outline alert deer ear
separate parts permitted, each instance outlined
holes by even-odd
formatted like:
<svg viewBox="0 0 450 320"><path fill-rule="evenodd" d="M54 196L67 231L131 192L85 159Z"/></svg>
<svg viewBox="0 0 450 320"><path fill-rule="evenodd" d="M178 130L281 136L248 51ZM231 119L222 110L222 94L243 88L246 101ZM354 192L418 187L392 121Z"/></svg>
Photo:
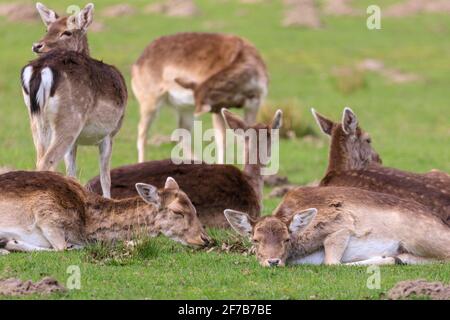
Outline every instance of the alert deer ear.
<svg viewBox="0 0 450 320"><path fill-rule="evenodd" d="M44 5L42 3L38 2L37 4L36 2L36 8L42 20L46 27L47 27L51 24L57 20L58 16L54 11L49 9Z"/></svg>
<svg viewBox="0 0 450 320"><path fill-rule="evenodd" d="M283 119L283 113L281 109L278 109L275 114L271 124L271 128L274 129L280 129L282 125Z"/></svg>
<svg viewBox="0 0 450 320"><path fill-rule="evenodd" d="M178 183L172 177L168 177L166 180L164 188L167 189L171 189L178 190L180 189Z"/></svg>
<svg viewBox="0 0 450 320"><path fill-rule="evenodd" d="M161 201L160 197L158 193L158 189L155 186L143 183L137 183L135 186L138 193L143 200L148 203L151 204L157 205L158 209L161 205Z"/></svg>
<svg viewBox="0 0 450 320"><path fill-rule="evenodd" d="M244 131L248 129L248 127L244 120L243 120L238 116L229 111L225 108L221 109L222 116L224 120L227 127L233 130L238 130L238 132L234 132L238 134L239 134L239 130L243 135L243 131Z"/></svg>
<svg viewBox="0 0 450 320"><path fill-rule="evenodd" d="M303 231L313 220L317 213L317 209L313 208L308 209L295 214L291 221L289 225L289 231L294 234Z"/></svg>
<svg viewBox="0 0 450 320"><path fill-rule="evenodd" d="M247 237L251 237L253 228L253 223L254 223L246 213L241 212L229 209L225 209L227 210L224 210L224 214L227 220L232 227L236 232L242 236Z"/></svg>
<svg viewBox="0 0 450 320"><path fill-rule="evenodd" d="M332 135L332 131L334 124L334 122L328 119L317 112L316 111L313 107L311 110L311 111L319 127L323 133L330 136Z"/></svg>
<svg viewBox="0 0 450 320"><path fill-rule="evenodd" d="M81 10L76 17L76 22L78 29L85 31L87 31L87 29L90 25L92 23L93 19L94 4L90 3L86 5L86 7Z"/></svg>
<svg viewBox="0 0 450 320"><path fill-rule="evenodd" d="M346 107L343 112L342 125L343 131L347 134L355 134L358 126L358 120L355 114L354 113L350 108Z"/></svg>

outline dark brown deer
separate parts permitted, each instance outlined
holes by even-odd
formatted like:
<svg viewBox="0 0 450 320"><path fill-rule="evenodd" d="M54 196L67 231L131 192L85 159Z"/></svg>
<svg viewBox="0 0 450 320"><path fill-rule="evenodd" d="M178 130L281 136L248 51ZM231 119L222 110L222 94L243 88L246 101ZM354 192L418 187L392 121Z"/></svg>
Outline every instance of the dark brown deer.
<svg viewBox="0 0 450 320"><path fill-rule="evenodd" d="M242 172L233 165L205 164L175 164L170 160L152 161L111 169L112 186L111 190L113 198L122 198L132 196L136 194L134 186L137 181L153 184L160 187L168 176L174 177L189 197L196 208L201 221L209 227L230 227L222 214L224 209L231 208L247 212L253 217L259 217L262 206L262 197L263 179L261 172L263 165L258 157L253 165L249 160L249 153L258 153L258 149L261 143L270 143L272 131L280 128L282 123L282 111L277 111L270 125L260 124L249 126L239 117L224 109L222 113L228 126L237 133L240 129L243 133L250 129L261 130L267 130L267 139L260 140L262 136L258 134L247 139L245 143L245 164ZM97 193L101 192L99 177L94 177L85 187ZM266 147L269 151L271 145ZM258 141L253 141L255 136Z"/></svg>
<svg viewBox="0 0 450 320"><path fill-rule="evenodd" d="M359 127L357 118L350 108L345 108L342 123L336 123L313 111L314 116L323 132L331 137L328 167L325 175L320 184L322 186L337 186L356 187L378 192L392 194L404 199L416 201L430 208L430 212L441 218L446 224L450 225L450 181L445 173L439 172L431 172L424 174L413 173L383 166L379 157L372 147L370 136Z"/></svg>
<svg viewBox="0 0 450 320"><path fill-rule="evenodd" d="M417 264L450 260L450 229L438 218L429 214L429 208L416 202L402 199L395 196L356 188L340 187L302 187L290 191L272 215L255 219L242 212L231 210L225 210L225 215L232 226L238 233L252 240L256 248L256 256L262 266L283 266L287 263L294 264L343 264L352 265Z"/></svg>
<svg viewBox="0 0 450 320"><path fill-rule="evenodd" d="M225 144L225 125L220 114L221 108L238 107L244 108L246 122L254 125L259 107L267 93L268 79L266 67L256 48L249 42L237 36L232 35L205 33L178 33L178 34L160 37L149 44L132 68L132 88L140 106L140 120L138 128L138 138L137 142L139 162L143 162L145 158L145 149L148 130L161 106L168 103L176 107L179 117L178 127L191 130L194 116L207 112L212 112L213 122L217 147L217 159L220 164L224 164Z"/></svg>
<svg viewBox="0 0 450 320"><path fill-rule="evenodd" d="M152 237L162 234L176 241L193 246L205 246L209 240L188 197L179 187L174 179L168 178L161 189L145 184L139 183L135 186L139 195L133 198L118 200L107 199L88 191L72 179L53 172L36 172L14 171L0 176L0 242L7 251L34 251L63 250L73 248L80 248L89 243L99 241L131 240L135 236L148 236Z"/></svg>
<svg viewBox="0 0 450 320"><path fill-rule="evenodd" d="M93 19L93 4L89 4L77 14L69 17L60 17L53 11L37 2L37 9L47 29L46 35L37 43L33 44L33 51L40 56L25 66L21 73L23 96L29 111L32 133L37 155L37 171L55 170L59 162L64 158L67 174L72 177L76 176L76 154L78 145L95 145L99 147L100 159L100 172L103 196L110 197L110 178L109 174L113 140L121 126L127 100L126 84L120 72L114 67L90 57L87 36L87 30Z"/></svg>

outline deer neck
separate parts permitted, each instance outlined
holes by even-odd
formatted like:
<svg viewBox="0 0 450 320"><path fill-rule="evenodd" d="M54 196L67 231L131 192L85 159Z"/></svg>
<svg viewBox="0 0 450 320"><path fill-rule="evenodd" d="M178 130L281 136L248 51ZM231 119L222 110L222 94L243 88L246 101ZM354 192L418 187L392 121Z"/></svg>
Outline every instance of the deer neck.
<svg viewBox="0 0 450 320"><path fill-rule="evenodd" d="M90 56L90 51L88 41L86 36L81 39L81 44L79 50L76 50L82 54L89 56Z"/></svg>
<svg viewBox="0 0 450 320"><path fill-rule="evenodd" d="M119 200L108 199L99 197L95 197L87 206L86 231L87 240L91 242L96 241L109 241L130 239L141 232L151 236L156 236L160 231L159 223L157 223L159 212L155 206L146 203L139 197L129 199Z"/></svg>
<svg viewBox="0 0 450 320"><path fill-rule="evenodd" d="M244 164L243 171L246 175L249 182L258 198L261 205L262 201L263 187L264 185L263 177L261 171L264 166L261 162L259 157L258 150L256 143L251 139L246 139L245 145L244 156Z"/></svg>

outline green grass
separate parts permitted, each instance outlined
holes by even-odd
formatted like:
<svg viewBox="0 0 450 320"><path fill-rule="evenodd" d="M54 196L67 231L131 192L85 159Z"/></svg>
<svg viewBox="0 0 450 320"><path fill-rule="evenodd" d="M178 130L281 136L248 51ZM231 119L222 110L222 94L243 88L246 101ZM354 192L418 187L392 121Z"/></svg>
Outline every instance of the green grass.
<svg viewBox="0 0 450 320"><path fill-rule="evenodd" d="M118 66L129 82L130 66L149 42L158 36L181 31L211 31L235 33L250 39L260 50L268 65L271 78L269 100L281 104L295 98L307 123L314 124L308 110L310 106L335 119L339 119L344 106L351 106L359 117L363 127L369 132L386 165L411 171L422 172L435 168L450 172L450 66L449 17L444 15L426 15L397 19L383 19L381 31L368 31L364 17L324 17L324 28L319 30L281 28L282 1L271 1L256 5L241 5L237 0L221 1L200 0L203 16L190 19L178 19L140 13L132 17L109 18L95 17L106 25L105 32L89 34L92 56ZM69 265L79 265L82 273L82 288L53 298L75 299L102 298L184 298L201 299L234 298L299 299L303 298L378 299L399 280L421 278L450 282L450 265L381 267L381 290L369 290L366 286L368 275L365 268L296 266L273 270L261 268L254 257L235 253L209 253L188 249L160 237L131 257L121 257L119 248L92 247L78 252L14 254L0 258L0 278L10 276L37 280L46 275L54 276L64 284L67 278L66 270ZM11 23L0 17L0 164L23 169L33 169L35 158L26 109L20 92L19 73L22 66L34 57L30 50L31 44L43 36L44 28L41 23ZM300 140L281 141L280 174L287 175L292 182L302 184L321 178L326 166L328 142L324 137L324 144ZM347 94L338 91L332 71L333 67L352 65L365 58L381 59L388 66L420 75L423 81L400 85L389 84L381 75L365 74L365 85ZM123 128L115 141L112 165L117 166L135 162L137 157L135 145L138 107L131 93ZM97 149L85 147L78 152L79 179L84 183L98 172ZM152 129L152 133L169 134L176 126L173 110L165 107ZM148 147L147 159L169 158L172 145L166 144L159 147ZM60 12L74 1L52 1L45 3ZM264 214L270 213L280 201L275 199L264 199ZM361 0L357 5L363 8L369 4L378 3L382 8L393 0L375 1ZM106 6L117 1L95 1L97 14ZM149 1L128 1L142 9ZM230 237L216 231L211 232L220 239ZM107 260L111 250L118 251L119 255ZM206 126L210 126L210 116L204 116ZM96 252L101 258L91 258Z"/></svg>

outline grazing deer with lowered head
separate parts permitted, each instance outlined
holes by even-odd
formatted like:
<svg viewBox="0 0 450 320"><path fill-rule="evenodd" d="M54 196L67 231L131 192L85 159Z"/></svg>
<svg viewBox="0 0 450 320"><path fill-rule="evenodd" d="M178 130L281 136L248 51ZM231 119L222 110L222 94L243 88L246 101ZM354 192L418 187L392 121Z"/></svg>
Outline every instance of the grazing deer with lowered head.
<svg viewBox="0 0 450 320"><path fill-rule="evenodd" d="M135 235L147 235L152 237L162 234L181 243L194 246L202 246L207 244L209 240L188 197L178 186L174 179L168 178L163 188L158 190L155 186L139 183L135 185L140 197L118 200L107 199L86 190L74 180L52 172L30 172L18 171L0 175L0 241L6 250L15 251L64 250L70 248L79 248L90 242L101 241L128 240Z"/></svg>
<svg viewBox="0 0 450 320"><path fill-rule="evenodd" d="M64 158L68 176L76 176L76 154L78 145L98 145L100 154L100 172L103 196L110 197L110 178L109 173L113 139L121 126L127 100L126 84L120 72L114 67L90 58L86 32L93 19L93 4L89 4L77 14L69 17L60 17L53 11L37 2L37 9L47 29L47 34L37 43L33 44L33 50L40 56L22 69L21 77L24 99L29 111L32 133L37 155L37 171L55 170L59 162Z"/></svg>
<svg viewBox="0 0 450 320"><path fill-rule="evenodd" d="M429 214L429 209L419 203L398 198L392 195L368 191L362 189L342 187L300 187L289 192L272 215L254 219L245 213L232 210L225 210L225 215L232 226L238 233L251 239L256 247L256 256L262 266L283 266L287 263L296 264L346 264L350 265L395 264L416 264L450 260L450 229L438 218Z"/></svg>
<svg viewBox="0 0 450 320"><path fill-rule="evenodd" d="M431 172L424 174L413 173L383 166L379 157L372 147L370 136L359 127L357 118L350 108L345 108L342 123L336 123L313 111L314 116L323 132L331 137L331 142L327 172L321 182L321 186L337 186L356 187L378 192L388 193L409 200L414 200L430 208L430 212L440 217L446 224L450 225L450 180L444 172Z"/></svg>
<svg viewBox="0 0 450 320"><path fill-rule="evenodd" d="M265 65L256 48L249 42L239 37L231 35L206 33L179 33L174 35L164 36L155 40L147 46L142 54L132 67L132 89L140 105L140 120L138 128L138 138L137 142L139 163L144 161L147 133L160 107L165 103L174 106L179 114L178 127L191 130L193 122L193 116L208 112L212 113L213 122L217 147L217 155L218 163L224 163L225 143L225 125L220 114L221 108L243 107L245 111L245 119L248 124L254 124L259 107L267 93L268 79Z"/></svg>
<svg viewBox="0 0 450 320"><path fill-rule="evenodd" d="M258 157L253 164L250 158L250 154L259 154L259 149L263 143L267 143L266 150L271 151L271 137L272 131L280 128L282 124L282 110L277 111L270 125L259 124L251 126L247 125L242 119L223 108L222 114L229 128L233 129L236 134L245 134L253 130L257 134L249 135L245 142L244 154L245 158L243 172L232 165L206 164L175 164L170 160L152 161L116 168L111 170L112 185L111 190L113 198L121 198L133 196L136 192L134 185L139 181L161 187L168 176L174 177L191 200L196 208L201 221L208 227L230 227L223 214L223 210L231 208L249 213L252 218L259 217L262 207L263 178L261 172L264 165ZM96 193L101 193L99 177L95 177L89 181L86 187Z"/></svg>

